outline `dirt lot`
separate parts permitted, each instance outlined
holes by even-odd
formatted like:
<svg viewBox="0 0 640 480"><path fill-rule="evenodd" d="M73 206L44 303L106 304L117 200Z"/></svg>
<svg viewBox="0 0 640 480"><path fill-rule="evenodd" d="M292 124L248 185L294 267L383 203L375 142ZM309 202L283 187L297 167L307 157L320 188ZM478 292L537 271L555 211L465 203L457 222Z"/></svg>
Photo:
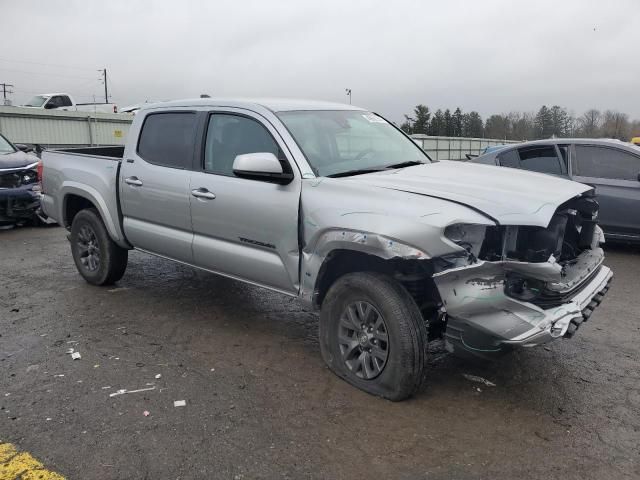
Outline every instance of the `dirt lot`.
<svg viewBox="0 0 640 480"><path fill-rule="evenodd" d="M516 353L491 364L469 364L433 348L431 380L425 391L407 402L393 403L363 394L335 377L321 362L316 336L318 319L292 299L136 252L131 254L127 274L116 287L102 288L88 286L76 272L62 228L21 229L0 232L0 371L0 441L14 443L69 479L334 478L481 479L512 478L615 479L640 478L640 307L638 303L640 248L609 248L608 263L616 272L613 287L603 304L573 339ZM481 376L497 384L494 388L466 380L463 373ZM113 396L119 389L146 389L151 390ZM80 351L82 358L73 361L67 349ZM186 400L186 407L174 407L174 400Z"/></svg>

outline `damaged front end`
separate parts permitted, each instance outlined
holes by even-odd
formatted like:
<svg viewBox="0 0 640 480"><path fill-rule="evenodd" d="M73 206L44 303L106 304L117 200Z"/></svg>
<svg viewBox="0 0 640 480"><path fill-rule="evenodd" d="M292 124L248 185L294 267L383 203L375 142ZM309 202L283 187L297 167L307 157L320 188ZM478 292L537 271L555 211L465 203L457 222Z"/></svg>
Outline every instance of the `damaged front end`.
<svg viewBox="0 0 640 480"><path fill-rule="evenodd" d="M31 220L38 213L40 206L40 185L37 170L37 162L26 166L13 168L0 169L0 225L22 223Z"/></svg>
<svg viewBox="0 0 640 480"><path fill-rule="evenodd" d="M453 225L444 230L446 239L460 247L460 253L437 258L433 278L438 289L447 318L445 337L447 348L458 355L488 357L505 352L516 346L534 346L561 337L571 337L583 321L587 320L608 289L612 276L611 270L603 264L604 254L599 245L604 239L601 229L597 225L598 205L591 191L561 205L556 211L547 227L511 226Z"/></svg>

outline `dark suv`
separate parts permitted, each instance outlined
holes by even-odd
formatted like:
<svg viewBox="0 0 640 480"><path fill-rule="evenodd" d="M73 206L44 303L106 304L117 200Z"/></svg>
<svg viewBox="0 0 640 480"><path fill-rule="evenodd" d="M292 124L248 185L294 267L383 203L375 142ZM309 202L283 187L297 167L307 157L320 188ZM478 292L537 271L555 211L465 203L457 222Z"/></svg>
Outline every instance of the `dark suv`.
<svg viewBox="0 0 640 480"><path fill-rule="evenodd" d="M616 140L602 139L550 139L522 143L508 146L473 159L470 162L516 168L570 178L569 179L596 187L600 207L599 214L599 223L608 239L616 240L640 242L640 147Z"/></svg>

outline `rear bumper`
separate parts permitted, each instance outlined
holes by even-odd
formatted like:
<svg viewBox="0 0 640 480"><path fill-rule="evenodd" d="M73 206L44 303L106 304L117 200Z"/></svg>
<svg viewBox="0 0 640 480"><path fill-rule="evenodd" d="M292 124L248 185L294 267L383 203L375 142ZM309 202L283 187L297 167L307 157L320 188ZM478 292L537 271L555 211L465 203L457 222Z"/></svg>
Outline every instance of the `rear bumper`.
<svg viewBox="0 0 640 480"><path fill-rule="evenodd" d="M562 304L549 308L545 308L510 297L505 292L506 270L514 266L498 262L479 262L473 265L439 273L434 276L448 316L448 321L445 336L447 347L452 352L466 356L490 357L509 350L516 346L529 347L539 345L564 336L572 336L580 325L589 318L608 290L613 274L611 270L602 264L603 255L599 249L589 254L588 263L585 267L584 280L574 287L575 294L569 296ZM537 264L539 271L530 270L531 277L544 275L545 264Z"/></svg>

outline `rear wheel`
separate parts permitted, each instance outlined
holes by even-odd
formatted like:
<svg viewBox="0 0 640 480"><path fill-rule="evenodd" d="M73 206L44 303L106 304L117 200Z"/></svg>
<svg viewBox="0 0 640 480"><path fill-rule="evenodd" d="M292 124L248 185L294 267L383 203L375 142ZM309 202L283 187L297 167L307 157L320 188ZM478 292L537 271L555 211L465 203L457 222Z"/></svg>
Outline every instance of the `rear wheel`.
<svg viewBox="0 0 640 480"><path fill-rule="evenodd" d="M88 283L95 285L109 285L121 279L126 269L128 258L128 250L121 248L111 240L102 220L95 209L86 209L79 212L73 219L70 238L72 255L78 271Z"/></svg>
<svg viewBox="0 0 640 480"><path fill-rule="evenodd" d="M396 401L405 399L420 389L423 383L426 366L427 325L413 299L401 284L389 277L377 273L359 272L343 276L331 287L322 305L320 325L320 341L323 358L331 370L351 384L369 393Z"/></svg>

